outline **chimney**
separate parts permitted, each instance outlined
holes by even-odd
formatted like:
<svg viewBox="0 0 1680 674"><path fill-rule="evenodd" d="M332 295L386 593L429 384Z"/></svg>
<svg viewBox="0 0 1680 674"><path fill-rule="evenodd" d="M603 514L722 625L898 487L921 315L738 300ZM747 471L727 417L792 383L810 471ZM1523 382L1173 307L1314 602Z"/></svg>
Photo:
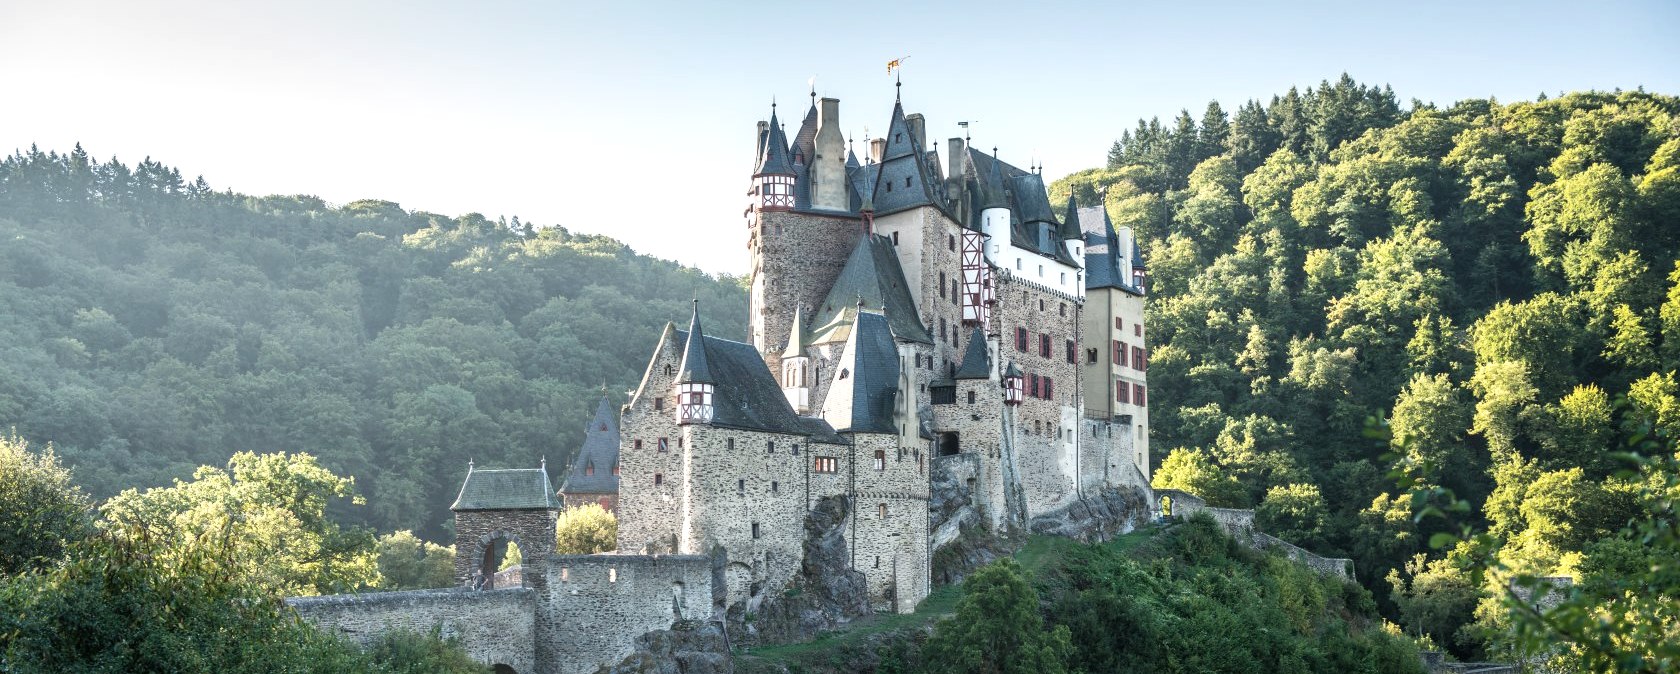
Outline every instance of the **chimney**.
<svg viewBox="0 0 1680 674"><path fill-rule="evenodd" d="M924 117L919 112L906 115L905 119L909 132L915 140L917 146L926 150L926 143Z"/></svg>
<svg viewBox="0 0 1680 674"><path fill-rule="evenodd" d="M811 167L812 205L817 208L846 210L849 205L845 164L845 142L839 119L839 100L834 98L821 98L818 110L817 130L813 140L815 155Z"/></svg>
<svg viewBox="0 0 1680 674"><path fill-rule="evenodd" d="M882 163L886 147L887 142L885 138L876 138L870 140L869 154L873 163Z"/></svg>
<svg viewBox="0 0 1680 674"><path fill-rule="evenodd" d="M948 170L946 175L947 179L960 179L965 176L967 159L964 138L949 138L948 143Z"/></svg>

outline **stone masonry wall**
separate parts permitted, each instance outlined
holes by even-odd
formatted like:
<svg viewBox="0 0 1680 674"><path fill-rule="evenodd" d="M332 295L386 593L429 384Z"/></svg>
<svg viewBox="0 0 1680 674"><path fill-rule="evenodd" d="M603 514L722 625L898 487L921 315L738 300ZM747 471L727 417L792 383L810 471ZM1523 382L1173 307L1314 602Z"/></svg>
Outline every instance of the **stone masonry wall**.
<svg viewBox="0 0 1680 674"><path fill-rule="evenodd" d="M1254 510L1209 507L1199 497L1177 490L1164 489L1155 491L1156 511L1165 517L1188 519L1198 513L1207 513L1230 535L1249 547L1260 550L1275 549L1291 559L1324 574L1335 575L1348 580L1356 578L1352 560L1343 558L1325 558L1256 529L1254 525ZM1170 499L1170 514L1166 512L1168 504L1161 499Z"/></svg>
<svg viewBox="0 0 1680 674"><path fill-rule="evenodd" d="M618 550L627 553L654 552L675 553L680 519L680 497L683 451L676 445L682 437L676 422L672 392L674 373L680 365L681 345L676 339L674 327L667 325L639 388L621 413L620 486L618 501ZM659 448L662 438L666 448Z"/></svg>
<svg viewBox="0 0 1680 674"><path fill-rule="evenodd" d="M804 538L804 522L807 504L804 486L809 450L806 437L695 425L683 427L685 470L682 478L680 552L687 554L709 554L720 545L727 553L726 577L730 607L745 600L743 611L753 612L769 592L779 591L798 571Z"/></svg>
<svg viewBox="0 0 1680 674"><path fill-rule="evenodd" d="M667 629L678 620L708 619L711 615L712 563L708 557L692 555L606 555L549 555L542 570L547 579L546 588L538 598L537 609L541 615L537 637L547 654L537 671L543 674L588 674L603 665L617 663L632 652L637 637L649 631Z"/></svg>
<svg viewBox="0 0 1680 674"><path fill-rule="evenodd" d="M856 506L853 510L854 567L867 576L872 601L900 613L911 612L927 592L928 542L928 479L924 455L899 447L894 436L875 434L855 434L854 439L856 474L855 482ZM876 452L882 453L880 469L876 468Z"/></svg>
<svg viewBox="0 0 1680 674"><path fill-rule="evenodd" d="M356 642L366 644L384 632L402 630L426 633L435 628L446 638L458 638L469 656L487 665L504 664L521 673L536 672L535 635L536 591L523 588L501 589L477 592L463 588L292 598L286 600L305 620L324 630L335 631Z"/></svg>
<svg viewBox="0 0 1680 674"><path fill-rule="evenodd" d="M480 572L488 575L497 572L497 568L480 569L485 562L485 552L491 545L506 545L497 541L507 541L518 545L524 559L540 559L554 550L557 511L539 510L507 510L503 511L469 511L456 513L456 531L457 551L454 570L456 585L471 586Z"/></svg>
<svg viewBox="0 0 1680 674"><path fill-rule="evenodd" d="M779 355L786 346L795 307L803 305L808 312L824 299L862 233L861 222L854 218L790 212L760 212L749 246L753 269L749 292L750 308L748 341L762 353L773 372L779 372Z"/></svg>
<svg viewBox="0 0 1680 674"><path fill-rule="evenodd" d="M998 274L998 302L993 319L1000 338L1001 358L1014 361L1028 378L1025 401L1015 410L1015 455L1029 512L1034 514L1060 508L1075 497L1077 421L1081 412L1080 393L1079 336L1082 301L1003 271ZM1053 381L1051 400L1032 396L1032 376ZM1027 348L1021 349L1017 341L1017 328L1027 329ZM1050 335L1049 356L1041 351L1041 335ZM1073 362L1068 361L1067 340L1075 340Z"/></svg>

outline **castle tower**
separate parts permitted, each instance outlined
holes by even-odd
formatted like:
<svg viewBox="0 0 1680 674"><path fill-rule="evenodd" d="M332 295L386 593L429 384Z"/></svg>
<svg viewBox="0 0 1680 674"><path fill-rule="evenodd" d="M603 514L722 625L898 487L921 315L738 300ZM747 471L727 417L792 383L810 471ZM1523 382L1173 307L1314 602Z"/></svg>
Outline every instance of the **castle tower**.
<svg viewBox="0 0 1680 674"><path fill-rule="evenodd" d="M794 187L795 169L788 154L789 148L788 141L776 115L773 103L771 118L760 145L759 158L753 177L750 195L754 197L752 204L759 210L790 210L794 205Z"/></svg>
<svg viewBox="0 0 1680 674"><path fill-rule="evenodd" d="M711 424L714 414L714 403L715 385L706 351L705 342L698 313L698 300L695 300L687 339L681 364L675 382L677 406L677 420L679 424Z"/></svg>

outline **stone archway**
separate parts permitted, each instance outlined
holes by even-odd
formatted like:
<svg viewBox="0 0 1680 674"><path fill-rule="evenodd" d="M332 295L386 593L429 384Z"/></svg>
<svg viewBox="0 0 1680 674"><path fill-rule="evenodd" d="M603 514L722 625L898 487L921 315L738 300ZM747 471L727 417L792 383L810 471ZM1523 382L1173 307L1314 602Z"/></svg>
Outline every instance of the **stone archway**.
<svg viewBox="0 0 1680 674"><path fill-rule="evenodd" d="M510 544L518 547L523 555L525 547L519 535L498 529L487 533L480 537L472 556L472 572L468 580L470 587L481 590L495 589L495 577L507 555Z"/></svg>
<svg viewBox="0 0 1680 674"><path fill-rule="evenodd" d="M1172 518L1173 497L1169 495L1162 495L1160 498L1160 507L1161 517L1166 518Z"/></svg>
<svg viewBox="0 0 1680 674"><path fill-rule="evenodd" d="M514 668L508 665L500 663L493 665L491 669L494 674L518 674Z"/></svg>
<svg viewBox="0 0 1680 674"><path fill-rule="evenodd" d="M750 599L752 591L753 573L751 567L739 562L730 562L725 570L725 581L727 590L725 607L732 607Z"/></svg>

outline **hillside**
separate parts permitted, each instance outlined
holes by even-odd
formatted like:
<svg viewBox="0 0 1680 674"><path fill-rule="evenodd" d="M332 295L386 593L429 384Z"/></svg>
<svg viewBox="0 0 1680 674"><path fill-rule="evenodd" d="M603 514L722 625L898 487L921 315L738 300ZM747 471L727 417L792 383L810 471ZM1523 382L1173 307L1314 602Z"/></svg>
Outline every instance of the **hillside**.
<svg viewBox="0 0 1680 674"><path fill-rule="evenodd" d="M235 451L312 453L337 474L354 476L367 504L338 514L381 530L412 528L433 539L445 538L448 510L470 458L481 466L565 465L604 386L617 403L636 382L665 321L686 316L690 299L699 297L718 336L743 336L747 301L739 282L638 254L613 239L470 214L452 218L369 199L335 207L307 195L255 197L212 189L150 159L133 166L92 160L79 147L66 155L29 150L0 161L0 424L43 446L50 441L95 498L187 477L198 464L223 465Z"/></svg>
<svg viewBox="0 0 1680 674"><path fill-rule="evenodd" d="M1355 558L1361 579L1405 625L1468 657L1489 645L1468 626L1483 592L1459 566L1474 550L1432 550L1423 543L1452 525L1433 517L1414 524L1411 501L1388 474L1397 466L1422 489L1447 489L1471 506L1462 522L1493 533L1502 560L1520 572L1573 575L1582 568L1639 568L1624 552L1593 546L1639 514L1638 482L1614 456L1650 430L1680 434L1680 99L1641 91L1587 92L1520 102L1464 100L1445 107L1414 102L1404 110L1391 92L1343 79L1241 105L1232 117L1212 102L1198 121L1186 111L1174 123L1141 122L1111 147L1109 166L1073 174L1054 185L1052 198L1104 201L1115 223L1139 231L1151 272L1151 383L1155 484L1195 492L1214 505L1257 508L1260 527L1322 554Z"/></svg>

